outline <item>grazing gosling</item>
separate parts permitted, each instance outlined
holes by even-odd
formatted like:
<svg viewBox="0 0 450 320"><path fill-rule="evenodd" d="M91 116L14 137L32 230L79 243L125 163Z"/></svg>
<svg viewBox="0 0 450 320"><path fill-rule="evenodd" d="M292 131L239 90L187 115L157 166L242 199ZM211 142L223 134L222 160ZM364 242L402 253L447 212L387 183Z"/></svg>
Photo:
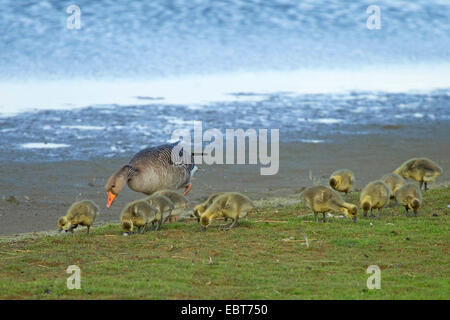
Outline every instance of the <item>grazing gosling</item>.
<svg viewBox="0 0 450 320"><path fill-rule="evenodd" d="M219 193L215 193L209 196L207 200L202 203L195 206L193 210L194 215L197 219L198 224L200 222L200 218L201 216L206 210L214 201L217 197L222 195L226 193L227 192L217 192Z"/></svg>
<svg viewBox="0 0 450 320"><path fill-rule="evenodd" d="M144 233L148 225L154 218L156 214L157 210L146 201L141 200L137 200L128 204L123 210L121 214L121 224L123 229L125 230L124 235L127 236L130 234L135 226L138 228L138 233Z"/></svg>
<svg viewBox="0 0 450 320"><path fill-rule="evenodd" d="M172 212L173 211L175 207L173 203L168 197L160 195L153 195L144 199L146 201L151 205L156 208L157 212L153 220L151 221L152 225L152 230L154 230L155 228L155 223L157 223L156 227L156 230L159 230L164 219L164 212L168 210L168 216L171 216Z"/></svg>
<svg viewBox="0 0 450 320"><path fill-rule="evenodd" d="M156 192L151 195L153 196L157 196L159 195L164 196L170 199L174 205L174 209L169 217L168 215L164 221L164 222L167 220L171 221L173 217L177 218L179 214L183 212L184 209L188 207L189 203L189 200L183 195L175 191L166 189L167 190L161 190Z"/></svg>
<svg viewBox="0 0 450 320"><path fill-rule="evenodd" d="M398 189L395 195L398 203L401 205L405 206L407 216L409 216L409 211L410 209L414 211L414 215L417 216L418 209L419 209L422 203L422 194L418 186L414 183L409 182L404 184L401 188Z"/></svg>
<svg viewBox="0 0 450 320"><path fill-rule="evenodd" d="M389 174L385 174L381 179L388 187L390 191L390 198L393 199L395 198L395 194L400 187L405 183L405 179L403 179L400 175L393 173Z"/></svg>
<svg viewBox="0 0 450 320"><path fill-rule="evenodd" d="M410 178L416 181L420 182L420 189L424 184L424 191L428 190L427 183L435 180L438 176L442 174L443 170L441 167L431 160L426 158L414 158L407 161L393 172L401 176L406 179Z"/></svg>
<svg viewBox="0 0 450 320"><path fill-rule="evenodd" d="M370 183L362 190L360 197L360 205L364 212L364 217L366 217L369 210L371 211L371 218L376 216L372 213L373 209L378 209L379 212L385 206L389 203L390 197L390 191L388 186L382 180L378 180Z"/></svg>
<svg viewBox="0 0 450 320"><path fill-rule="evenodd" d="M329 179L329 184L334 190L347 193L351 191L353 187L355 179L354 174L351 170L346 169L342 169L336 171L332 173Z"/></svg>
<svg viewBox="0 0 450 320"><path fill-rule="evenodd" d="M357 206L353 204L345 202L341 197L339 193L329 187L320 185L307 188L301 193L300 198L301 202L312 210L314 214L316 222L318 222L318 213L323 213L323 222L326 222L326 213L330 211L336 211L344 213L347 217L351 218L355 223L357 220L357 215L358 213Z"/></svg>
<svg viewBox="0 0 450 320"><path fill-rule="evenodd" d="M227 218L229 218L233 221L228 225L221 227L225 230L228 230L236 226L239 218L245 217L250 210L254 207L252 200L246 196L237 192L228 192L218 196L207 208L205 212L201 215L200 222L202 226L202 231L205 231L207 226L208 226L213 218L221 216Z"/></svg>
<svg viewBox="0 0 450 320"><path fill-rule="evenodd" d="M64 230L67 232L69 231L73 233L73 229L77 228L78 225L86 226L88 235L90 231L90 228L99 212L99 208L93 201L89 200L82 200L74 203L71 206L68 210L65 216L59 218L58 223L59 230L60 232Z"/></svg>

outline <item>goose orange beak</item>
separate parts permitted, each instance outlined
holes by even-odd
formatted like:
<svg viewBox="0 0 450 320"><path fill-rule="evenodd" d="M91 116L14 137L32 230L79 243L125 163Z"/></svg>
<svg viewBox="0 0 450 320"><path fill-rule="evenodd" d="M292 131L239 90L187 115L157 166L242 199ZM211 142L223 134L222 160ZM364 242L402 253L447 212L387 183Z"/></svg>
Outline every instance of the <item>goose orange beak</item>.
<svg viewBox="0 0 450 320"><path fill-rule="evenodd" d="M108 208L110 208L114 201L117 196L118 195L114 194L110 191L108 191L107 194L108 194L107 207Z"/></svg>

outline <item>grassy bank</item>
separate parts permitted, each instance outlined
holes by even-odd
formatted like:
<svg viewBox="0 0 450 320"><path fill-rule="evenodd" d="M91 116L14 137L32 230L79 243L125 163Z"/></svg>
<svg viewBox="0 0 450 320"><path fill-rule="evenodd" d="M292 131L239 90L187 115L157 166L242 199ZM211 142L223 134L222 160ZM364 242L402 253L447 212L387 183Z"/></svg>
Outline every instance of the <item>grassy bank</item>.
<svg viewBox="0 0 450 320"><path fill-rule="evenodd" d="M342 217L329 218L328 223L316 223L308 210L300 204L259 208L246 220L242 220L238 228L224 232L216 227L224 221L217 221L204 233L200 232L200 226L193 220L164 225L161 231L123 237L117 224L92 229L90 237L83 232L0 243L0 299L36 298L41 299L105 299L109 298L130 299L320 299L450 299L450 261L449 220L450 188L431 190L425 193L423 207L416 218L405 216L404 208L391 206L383 210L379 218L359 218L357 223ZM81 267L81 290L66 289L66 269L70 264ZM378 265L381 269L381 290L368 290L366 268L371 265ZM359 193L353 193L348 198L356 204Z"/></svg>

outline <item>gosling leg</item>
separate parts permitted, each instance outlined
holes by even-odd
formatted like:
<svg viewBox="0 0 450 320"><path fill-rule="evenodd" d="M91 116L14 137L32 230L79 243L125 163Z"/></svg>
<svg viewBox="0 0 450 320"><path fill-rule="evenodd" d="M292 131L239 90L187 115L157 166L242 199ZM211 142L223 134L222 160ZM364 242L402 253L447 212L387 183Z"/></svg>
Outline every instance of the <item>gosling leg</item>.
<svg viewBox="0 0 450 320"><path fill-rule="evenodd" d="M238 215L233 221L228 228L224 229L225 230L231 230L229 229L233 228L237 226L238 219Z"/></svg>
<svg viewBox="0 0 450 320"><path fill-rule="evenodd" d="M409 212L409 209L407 205L405 206L406 212L406 216L411 216Z"/></svg>

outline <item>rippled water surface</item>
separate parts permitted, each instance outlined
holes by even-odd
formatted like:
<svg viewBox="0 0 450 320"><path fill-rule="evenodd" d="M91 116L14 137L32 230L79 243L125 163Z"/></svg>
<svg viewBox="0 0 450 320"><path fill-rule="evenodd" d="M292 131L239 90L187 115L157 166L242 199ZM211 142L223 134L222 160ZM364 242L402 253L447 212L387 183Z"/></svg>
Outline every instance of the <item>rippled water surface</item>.
<svg viewBox="0 0 450 320"><path fill-rule="evenodd" d="M128 155L142 147L168 141L175 128L192 129L192 120L202 121L204 129L213 128L279 128L281 141L299 141L307 143L327 143L341 135L381 134L410 126L428 128L450 125L450 2L445 0L392 1L288 0L191 0L113 1L1 0L0 9L0 160L36 160L87 159L91 157ZM381 8L381 30L370 30L366 27L367 7L373 3ZM81 9L81 30L66 29L67 7L76 3ZM177 86L166 84L167 79L177 79ZM216 79L196 81L206 76ZM270 72L260 78L258 72Z"/></svg>

